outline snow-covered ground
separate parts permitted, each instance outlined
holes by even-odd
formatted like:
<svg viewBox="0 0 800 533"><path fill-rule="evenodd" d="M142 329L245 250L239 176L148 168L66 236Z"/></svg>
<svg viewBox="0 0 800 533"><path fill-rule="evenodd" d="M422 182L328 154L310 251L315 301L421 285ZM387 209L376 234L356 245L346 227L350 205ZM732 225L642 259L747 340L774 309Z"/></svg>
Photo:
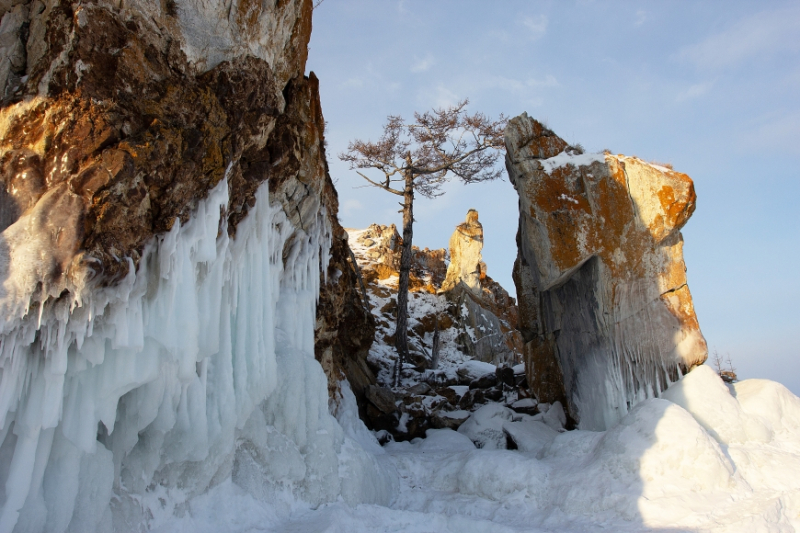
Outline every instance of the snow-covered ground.
<svg viewBox="0 0 800 533"><path fill-rule="evenodd" d="M396 492L390 506L362 505L352 507L340 501L312 509L298 502L280 506L262 503L229 482L190 502L183 518L169 517L158 526L157 531L231 531L354 532L395 531L421 532L656 531L797 531L800 519L800 400L780 384L763 380L748 380L727 387L708 366L697 369L665 393L666 398L646 400L635 407L618 425L604 432L572 431L553 434L539 453L476 449L469 437L451 430L429 430L428 438L381 448L354 415L354 399L347 393L338 417L346 433L380 461Z"/></svg>
<svg viewBox="0 0 800 533"><path fill-rule="evenodd" d="M357 416L355 398L344 383L342 400L329 411L326 379L313 354L314 303L318 290L320 261L325 264L330 232L322 216L297 240L283 212L269 205L267 187L258 190L258 202L232 242L219 227L220 207L228 202L224 181L201 206L195 218L150 245L139 270L118 287L97 290L76 309L47 308L41 318L5 316L0 387L0 532L132 531L241 533L259 531L317 532L692 531L796 531L800 526L800 400L779 384L757 379L726 386L708 366L697 368L657 398L643 401L606 432L560 431L555 403L542 417L517 417L499 403L483 406L458 430L429 430L426 438L381 447ZM512 434L518 450L490 449L502 432ZM419 309L437 304L433 295L418 294Z"/></svg>

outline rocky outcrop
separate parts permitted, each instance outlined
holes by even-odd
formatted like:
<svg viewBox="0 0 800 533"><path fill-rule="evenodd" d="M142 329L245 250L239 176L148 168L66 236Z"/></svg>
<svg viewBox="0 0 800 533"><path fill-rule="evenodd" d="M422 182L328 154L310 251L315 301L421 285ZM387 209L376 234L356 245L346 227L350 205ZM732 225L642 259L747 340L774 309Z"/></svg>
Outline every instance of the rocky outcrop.
<svg viewBox="0 0 800 533"><path fill-rule="evenodd" d="M460 284L475 294L480 294L480 288L482 257L481 253L483 246L483 228L478 219L478 212L471 208L467 213L465 222L457 226L449 241L450 257L450 262L448 266L446 279L442 285L442 291L450 291Z"/></svg>
<svg viewBox="0 0 800 533"><path fill-rule="evenodd" d="M314 504L347 496L335 466L345 437L329 412L321 361L332 395L341 377L351 376L357 390L373 379L364 361L373 337L373 320L363 304L345 234L336 219L338 203L325 161L322 117L316 76L304 76L312 13L312 0L268 2L186 0L70 3L57 0L0 2L0 329L0 483L15 489L3 496L0 530L9 532L18 520L24 530L138 530L147 527L146 492L178 487L192 497L229 478L260 495L275 480ZM279 473L264 459L277 441L284 452Z"/></svg>
<svg viewBox="0 0 800 533"><path fill-rule="evenodd" d="M570 146L543 125L524 114L510 121L506 130L507 166L511 180L519 195L520 219L517 239L519 251L514 270L520 313L519 329L524 337L528 379L540 402L565 401L571 417L586 429L603 429L616 422L639 400L659 394L668 384L707 358L707 348L696 318L686 278L680 230L694 211L696 198L691 179L684 174L636 158L609 154L583 154L581 149Z"/></svg>
<svg viewBox="0 0 800 533"><path fill-rule="evenodd" d="M0 85L5 103L0 118L5 127L0 132L0 229L3 233L0 262L4 283L4 316L8 321L47 301L78 297L98 285L114 284L138 266L145 244L180 220L184 225L198 204L225 177L229 183L226 231L232 236L254 202L258 185L269 180L271 202L279 202L294 226L302 230L324 205L334 238L330 270L343 272L334 289L328 283L322 293L319 354L322 359L336 358L329 351L365 356L368 346L357 349L350 343L370 343L369 314L351 301L359 302L343 232L336 219L336 195L327 173L322 141L323 124L316 77L303 78L311 22L311 1L281 2L268 6L242 0L229 9L209 3L181 2L126 2L123 8L110 4L73 4L52 1L17 4L2 16L0 52ZM333 305L345 310L345 318L324 313ZM362 334L338 336L338 329L350 327ZM340 372L330 369L331 380L338 380Z"/></svg>
<svg viewBox="0 0 800 533"><path fill-rule="evenodd" d="M3 221L8 248L14 250L18 241L37 235L42 256L48 256L16 297L17 302L59 297L63 290L78 292L88 283L113 283L138 264L145 243L155 235L169 230L177 219L184 223L197 205L224 176L230 181L228 232L232 234L253 203L256 186L269 178L276 197L285 204L298 203L301 216L315 211L322 182L317 174L316 194L297 195L297 185L286 181L301 168L289 126L293 114L294 98L309 99L303 74L310 29L311 2L284 2L268 9L239 6L247 21L226 20L228 28L238 27L239 33L229 35L227 53L199 61L191 33L184 35L180 28L191 23L193 32L216 25L218 13L205 12L209 4L130 2L120 9L111 4L75 4L53 1L19 5L2 18L22 16L29 29L16 35L26 59L7 80L0 135ZM269 54L247 55L240 52L256 46L250 34L270 34Z"/></svg>
<svg viewBox="0 0 800 533"><path fill-rule="evenodd" d="M332 239L329 264L320 285L320 292L317 308L317 320L315 330L315 356L322 366L328 379L329 396L335 400L339 398L339 385L342 378L346 378L358 401L359 408L363 410L366 387L375 383L375 377L366 363L367 357L375 335L375 322L366 299L359 270L348 244L348 236L337 219L338 201L335 189L326 171L326 185L324 190L323 203L327 209L332 229Z"/></svg>
<svg viewBox="0 0 800 533"><path fill-rule="evenodd" d="M446 264L445 249L430 250L414 248L410 275L409 316L410 361L402 371L401 386L391 389L391 375L397 355L394 347L401 238L394 225L387 226L374 224L363 230L348 229L350 243L359 267L369 305L375 320L376 334L367 362L376 379L376 384L365 388L365 402L360 406L362 417L370 428L387 432L383 437L404 440L423 436L428 428L456 428L469 417L471 412L489 402L501 401L510 405L522 398L531 400L521 361L522 338L517 328L516 302L501 286L486 274L487 268L481 259L483 233L475 211L471 209L466 223L458 226L451 239L450 268Z"/></svg>
<svg viewBox="0 0 800 533"><path fill-rule="evenodd" d="M517 356L522 353L521 336L516 329L517 323L516 303L502 287L487 275L487 267L481 256L484 239L483 228L478 219L478 212L471 208L467 213L465 222L457 226L449 241L450 258L446 278L441 286L441 291L454 305L454 313L462 331L458 341L472 358L496 364L505 363L515 364Z"/></svg>

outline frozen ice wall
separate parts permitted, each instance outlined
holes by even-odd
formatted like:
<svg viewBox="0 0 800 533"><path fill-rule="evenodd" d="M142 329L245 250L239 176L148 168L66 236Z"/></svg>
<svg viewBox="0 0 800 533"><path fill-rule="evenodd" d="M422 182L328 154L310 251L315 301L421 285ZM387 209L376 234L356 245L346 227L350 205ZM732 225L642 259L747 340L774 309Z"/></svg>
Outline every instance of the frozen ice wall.
<svg viewBox="0 0 800 533"><path fill-rule="evenodd" d="M328 410L327 381L313 354L315 308L320 279L320 261L326 262L331 233L324 211L303 231L292 226L281 209L270 205L266 183L257 191L255 206L230 240L221 214L228 203L228 183L223 179L184 226L179 223L148 245L138 269L116 286L86 290L20 316L7 316L0 337L0 532L136 530L164 513L181 514L188 499L229 478L257 498L275 503L304 501L313 506L340 498L347 502L387 503L390 491L373 457L349 440ZM3 283L14 283L12 271Z"/></svg>

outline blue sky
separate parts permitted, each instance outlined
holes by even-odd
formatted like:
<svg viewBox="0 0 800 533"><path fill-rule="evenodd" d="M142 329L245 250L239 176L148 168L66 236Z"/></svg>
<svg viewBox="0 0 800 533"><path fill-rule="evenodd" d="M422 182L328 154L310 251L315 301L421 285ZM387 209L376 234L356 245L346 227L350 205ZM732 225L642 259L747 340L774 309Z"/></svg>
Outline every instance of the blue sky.
<svg viewBox="0 0 800 533"><path fill-rule="evenodd" d="M606 150L671 164L694 179L698 195L697 211L683 230L689 283L700 324L711 349L731 358L741 378L760 377L778 380L800 395L800 227L797 204L800 187L800 2L682 1L635 2L609 1L326 0L316 8L308 65L320 78L323 110L326 119L329 163L340 197L340 218L346 227L364 227L373 222L400 224L396 197L376 189L362 187L363 182L336 157L353 138L376 139L388 114L408 115L470 97L470 110L514 116L524 112L547 123L558 135L591 151ZM517 196L507 180L478 185L450 184L446 195L436 200L417 200L414 244L434 248L445 247L455 225L470 207L478 208L485 231L484 257L491 275L513 293L510 271L516 254Z"/></svg>

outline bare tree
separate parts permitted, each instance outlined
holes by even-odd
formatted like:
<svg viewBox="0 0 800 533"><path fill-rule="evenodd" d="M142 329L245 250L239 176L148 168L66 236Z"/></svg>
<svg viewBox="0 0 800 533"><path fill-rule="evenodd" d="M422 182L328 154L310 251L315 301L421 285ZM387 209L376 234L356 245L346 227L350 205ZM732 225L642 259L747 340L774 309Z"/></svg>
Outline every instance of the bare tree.
<svg viewBox="0 0 800 533"><path fill-rule="evenodd" d="M403 228L397 308L396 343L398 358L393 377L394 386L398 386L403 363L408 359L407 314L409 277L412 257L413 219L413 206L415 193L427 198L434 198L443 194L441 188L453 174L466 184L500 178L503 172L495 167L500 151L504 149L503 134L507 119L502 115L495 121L480 113L467 114L466 107L469 101L465 99L452 107L414 114L414 121L406 122L401 116L389 116L382 135L377 142L351 141L346 152L339 155L340 159L350 163L350 169L367 169L378 174L378 178L373 179L361 171L357 173L372 186L402 197Z"/></svg>

